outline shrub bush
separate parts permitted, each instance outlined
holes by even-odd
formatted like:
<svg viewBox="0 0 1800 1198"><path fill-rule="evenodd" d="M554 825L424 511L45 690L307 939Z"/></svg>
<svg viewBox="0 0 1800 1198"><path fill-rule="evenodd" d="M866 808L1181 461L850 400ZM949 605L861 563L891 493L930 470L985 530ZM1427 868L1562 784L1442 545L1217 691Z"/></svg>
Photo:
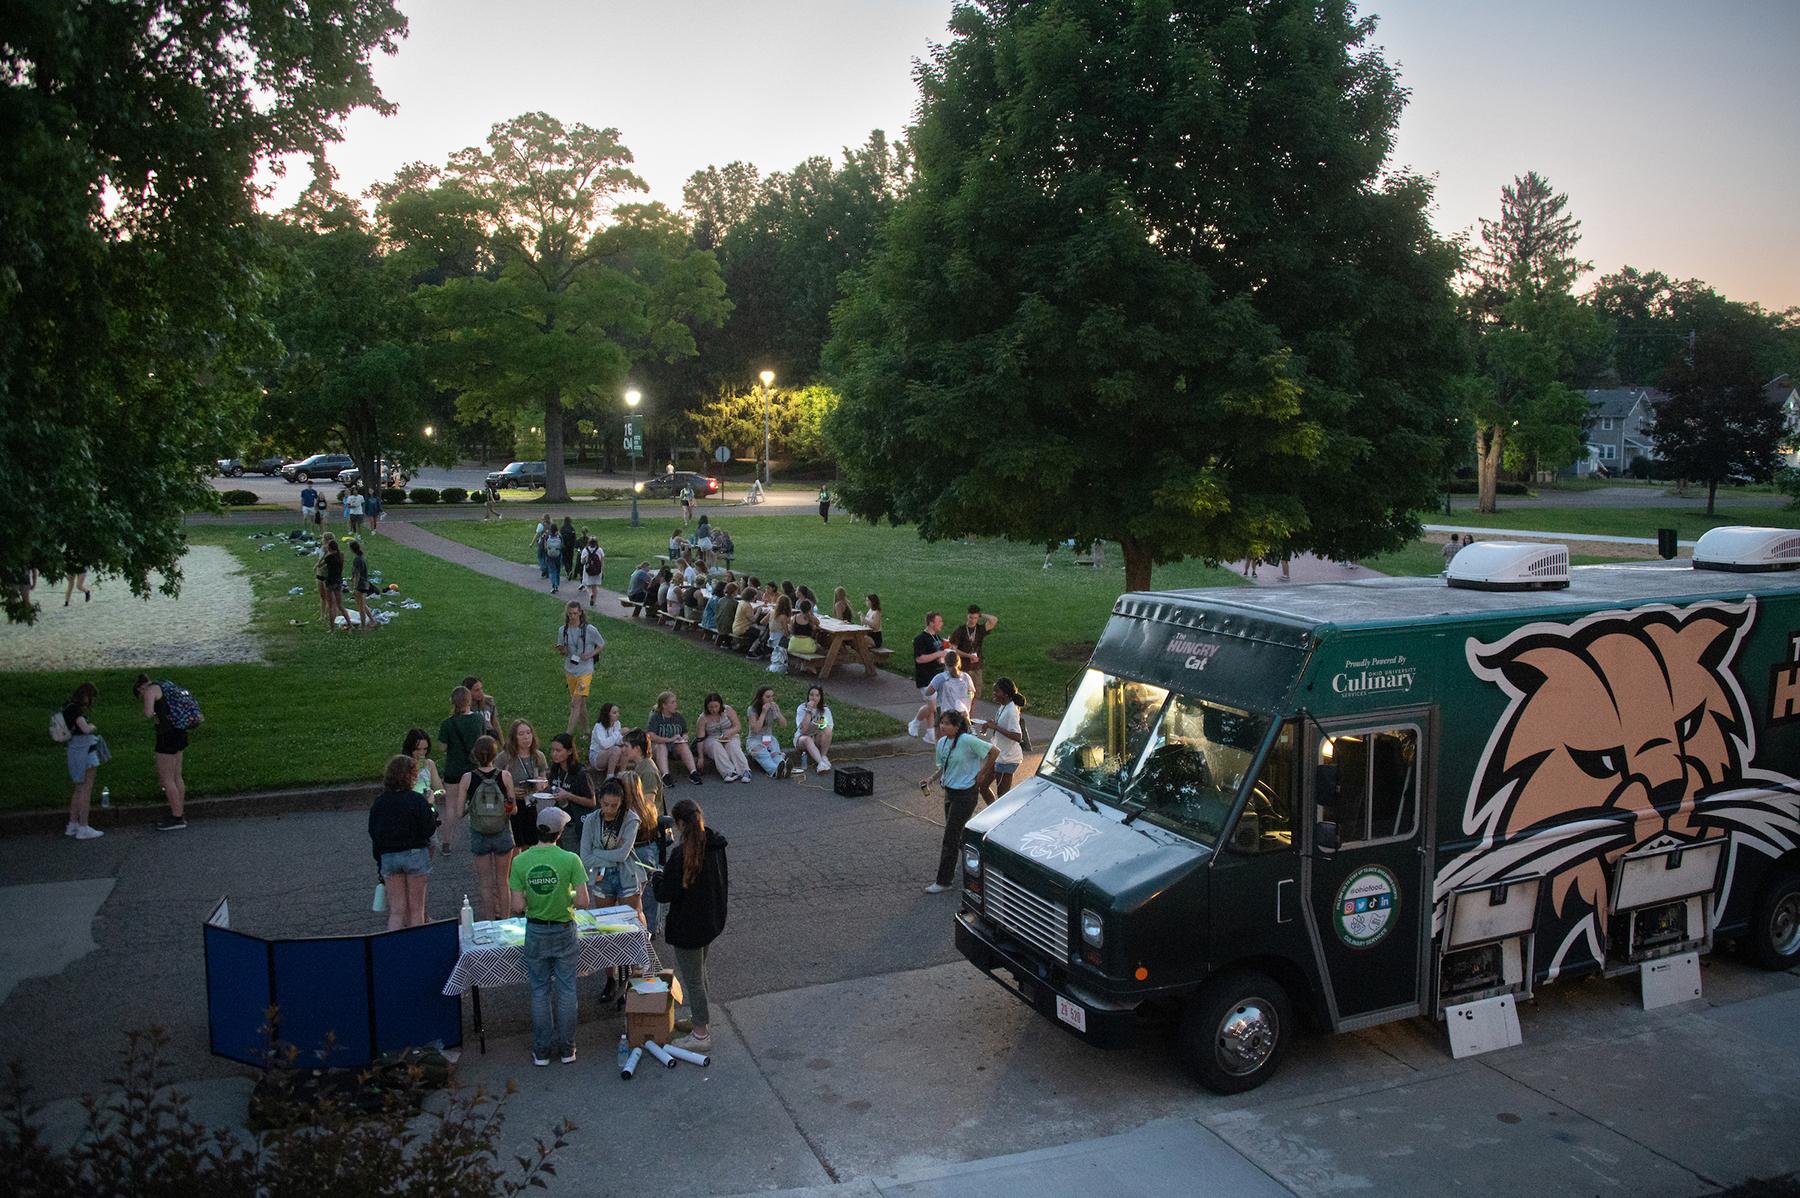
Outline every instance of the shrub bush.
<svg viewBox="0 0 1800 1198"><path fill-rule="evenodd" d="M406 492L402 488L384 487L381 491L381 499L384 504L398 504L406 502Z"/></svg>
<svg viewBox="0 0 1800 1198"><path fill-rule="evenodd" d="M439 503L441 496L438 489L426 487L419 487L411 490L409 494L409 501L416 504L430 505Z"/></svg>
<svg viewBox="0 0 1800 1198"><path fill-rule="evenodd" d="M616 500L629 500L633 492L630 488L599 487L593 489L591 493L594 499L603 501Z"/></svg>
<svg viewBox="0 0 1800 1198"><path fill-rule="evenodd" d="M442 502L448 504L461 504L468 500L469 492L464 488L452 486L443 489L440 494Z"/></svg>
<svg viewBox="0 0 1800 1198"><path fill-rule="evenodd" d="M1501 480L1496 483L1496 494L1508 496L1526 496L1532 493L1524 482ZM1479 493L1479 485L1476 480L1456 479L1448 483L1445 488L1451 495L1473 495Z"/></svg>
<svg viewBox="0 0 1800 1198"><path fill-rule="evenodd" d="M221 502L226 506L242 507L254 505L259 502L259 497L252 491L241 489L231 489L222 493Z"/></svg>

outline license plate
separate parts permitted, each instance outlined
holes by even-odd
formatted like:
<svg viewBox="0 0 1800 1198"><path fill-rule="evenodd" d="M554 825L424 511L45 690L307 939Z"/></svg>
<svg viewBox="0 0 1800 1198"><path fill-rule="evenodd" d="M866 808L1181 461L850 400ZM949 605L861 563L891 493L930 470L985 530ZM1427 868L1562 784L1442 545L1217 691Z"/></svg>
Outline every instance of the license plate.
<svg viewBox="0 0 1800 1198"><path fill-rule="evenodd" d="M1059 1020L1084 1033L1086 1029L1086 1013L1084 1008L1059 995L1056 999L1056 1015Z"/></svg>

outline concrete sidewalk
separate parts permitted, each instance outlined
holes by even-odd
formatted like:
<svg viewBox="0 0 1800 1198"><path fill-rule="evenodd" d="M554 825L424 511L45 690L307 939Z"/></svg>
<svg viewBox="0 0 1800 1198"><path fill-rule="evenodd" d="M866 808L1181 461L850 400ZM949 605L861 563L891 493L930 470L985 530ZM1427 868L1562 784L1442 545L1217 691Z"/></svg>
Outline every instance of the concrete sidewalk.
<svg viewBox="0 0 1800 1198"><path fill-rule="evenodd" d="M1515 538L1573 543L1578 542L1607 544L1657 546L1657 538L1584 533L1558 532L1440 524L1427 524L1422 526L1425 532L1444 534L1450 533L1473 534L1480 540L1503 540ZM1692 540L1678 540L1677 546L1691 548L1696 542Z"/></svg>

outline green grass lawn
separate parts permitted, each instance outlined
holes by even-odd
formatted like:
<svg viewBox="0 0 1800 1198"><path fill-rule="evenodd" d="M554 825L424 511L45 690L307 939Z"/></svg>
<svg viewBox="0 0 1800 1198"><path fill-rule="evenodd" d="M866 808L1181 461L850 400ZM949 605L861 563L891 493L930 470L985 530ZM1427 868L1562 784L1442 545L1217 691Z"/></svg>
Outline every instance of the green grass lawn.
<svg viewBox="0 0 1800 1198"><path fill-rule="evenodd" d="M926 543L911 529L853 523L839 516L826 526L815 516L760 516L738 519L711 513L733 535L738 572L810 585L829 612L834 587L844 585L859 613L868 591L881 596L886 644L897 649L888 667L910 675L909 646L927 610L941 610L952 628L972 602L1000 617L999 627L987 642L986 681L1010 675L1025 693L1037 714L1054 716L1063 709L1065 686L1079 673L1124 584L1123 560L1111 545L1107 570L1073 566L1068 551L1059 552L1052 570L1042 570L1043 549L1000 541ZM576 524L591 528L608 554L607 581L622 590L634 565L666 550L669 534L681 521L663 512L632 531L627 520L601 517ZM530 528L522 522L473 522L434 522L431 531L515 561L531 561ZM1190 562L1158 567L1152 579L1158 588L1243 585L1237 573Z"/></svg>
<svg viewBox="0 0 1800 1198"><path fill-rule="evenodd" d="M1730 508L1722 505L1711 518L1698 510L1679 508L1581 507L1506 510L1503 502L1501 511L1491 514L1458 511L1448 520L1440 514L1429 517L1430 522L1489 528L1512 528L1564 533L1655 537L1657 528L1674 527L1681 539L1695 539L1710 528L1727 525L1744 525L1774 527L1800 527L1800 509L1781 507Z"/></svg>
<svg viewBox="0 0 1800 1198"><path fill-rule="evenodd" d="M1442 542L1418 540L1395 552L1363 560L1361 564L1387 575L1398 576L1429 577L1443 573ZM1641 560L1652 556L1648 547L1620 546L1619 552L1610 554L1571 554L1570 563L1574 566L1631 560Z"/></svg>
<svg viewBox="0 0 1800 1198"><path fill-rule="evenodd" d="M367 635L326 633L312 586L312 560L283 549L260 553L250 527L190 528L193 543L224 545L241 559L256 592L254 625L269 663L172 668L142 667L154 677L170 677L194 692L206 716L186 756L185 773L192 796L375 780L410 726L435 732L449 711L449 693L466 674L478 674L501 703L501 716L530 718L544 741L567 725L568 701L554 638L563 602L375 538L369 545L370 564L424 606ZM150 729L128 692L133 669L0 674L8 700L0 719L0 735L29 748L0 799L0 808L58 807L68 802L64 752L45 735L48 718L80 681L92 680L101 692L94 719L115 755L99 774L118 802L156 798ZM628 724L639 725L657 693L674 688L691 720L705 692L718 689L739 709L769 675L753 663L643 628L609 620L600 626L608 641L589 703L591 714L606 700L620 702ZM901 725L877 712L835 704L843 740L893 734ZM777 680L781 703L790 709L804 698L803 679Z"/></svg>

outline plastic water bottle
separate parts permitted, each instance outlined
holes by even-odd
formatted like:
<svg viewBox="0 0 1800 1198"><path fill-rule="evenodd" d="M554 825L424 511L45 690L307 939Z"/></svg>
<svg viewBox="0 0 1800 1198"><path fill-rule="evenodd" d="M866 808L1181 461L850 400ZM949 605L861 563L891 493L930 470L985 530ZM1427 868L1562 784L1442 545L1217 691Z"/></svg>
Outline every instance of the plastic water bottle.
<svg viewBox="0 0 1800 1198"><path fill-rule="evenodd" d="M100 799L100 806L103 808L110 808L111 804L110 792L110 788L103 786L102 793Z"/></svg>
<svg viewBox="0 0 1800 1198"><path fill-rule="evenodd" d="M468 897L465 893L462 903L460 914L460 926L463 937L472 940L474 935L474 914Z"/></svg>
<svg viewBox="0 0 1800 1198"><path fill-rule="evenodd" d="M617 1057L619 1068L623 1074L630 1052L627 1035L622 1033L619 1038Z"/></svg>

